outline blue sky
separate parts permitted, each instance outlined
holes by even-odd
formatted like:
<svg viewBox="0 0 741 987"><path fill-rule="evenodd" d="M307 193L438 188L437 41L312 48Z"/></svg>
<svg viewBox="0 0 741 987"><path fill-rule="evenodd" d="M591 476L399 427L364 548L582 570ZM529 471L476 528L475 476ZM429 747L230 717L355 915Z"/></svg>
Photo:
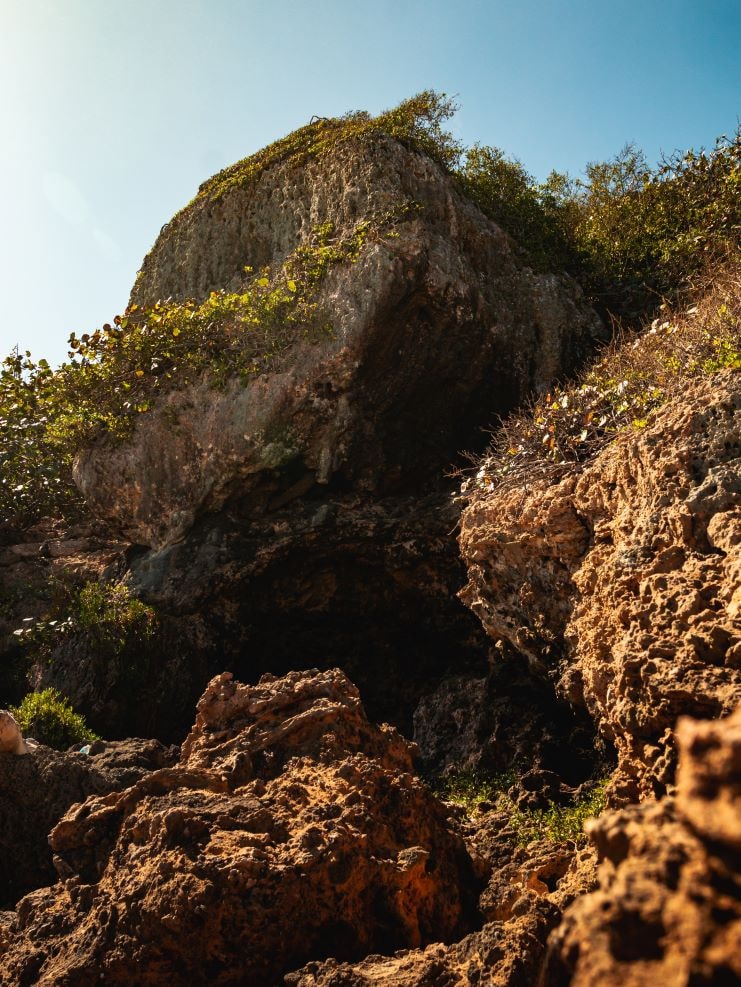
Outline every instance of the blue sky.
<svg viewBox="0 0 741 987"><path fill-rule="evenodd" d="M191 198L204 178L318 115L329 116L360 108L376 113L427 87L458 95L461 108L452 127L463 141L499 145L541 179L553 168L579 173L587 161L608 158L627 141L636 141L653 161L661 151L712 144L717 134L734 132L741 109L741 0L311 0L0 0L0 290L0 354L17 344L57 363L65 357L67 335L91 330L124 308L136 271L164 222Z"/></svg>

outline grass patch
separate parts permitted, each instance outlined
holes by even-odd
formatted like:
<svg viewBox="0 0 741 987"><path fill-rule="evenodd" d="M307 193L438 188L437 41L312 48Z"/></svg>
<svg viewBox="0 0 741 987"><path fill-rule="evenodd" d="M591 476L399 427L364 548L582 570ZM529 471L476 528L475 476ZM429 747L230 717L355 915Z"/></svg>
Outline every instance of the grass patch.
<svg viewBox="0 0 741 987"><path fill-rule="evenodd" d="M516 771L513 769L507 772L490 773L473 770L457 772L435 779L431 783L431 787L437 797L444 801L460 806L470 815L474 814L482 803L497 804L501 798L506 797L506 791L515 784L517 777Z"/></svg>
<svg viewBox="0 0 741 987"><path fill-rule="evenodd" d="M580 798L569 805L551 804L547 809L522 811L507 792L517 783L517 771L513 769L503 773L490 773L475 771L458 772L432 781L431 787L435 795L442 800L460 806L472 818L483 807L507 816L506 829L518 845L526 845L534 841L571 842L585 846L587 839L583 826L585 821L600 814L605 807L605 790L609 779L601 778Z"/></svg>
<svg viewBox="0 0 741 987"><path fill-rule="evenodd" d="M525 845L533 841L572 842L581 846L588 842L584 829L584 823L587 819L598 816L605 808L605 790L607 783L606 779L596 784L594 788L570 806L553 805L543 810L532 810L524 812L514 807L510 823L516 834L518 844Z"/></svg>

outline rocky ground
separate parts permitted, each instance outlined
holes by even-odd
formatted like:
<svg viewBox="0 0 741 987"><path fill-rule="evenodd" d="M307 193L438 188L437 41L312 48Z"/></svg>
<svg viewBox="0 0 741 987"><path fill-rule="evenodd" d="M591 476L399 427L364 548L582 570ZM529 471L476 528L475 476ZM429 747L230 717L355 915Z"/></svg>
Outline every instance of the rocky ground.
<svg viewBox="0 0 741 987"><path fill-rule="evenodd" d="M335 331L312 344L298 339L278 365L252 381L213 388L207 376L166 395L123 442L100 439L78 457L76 475L90 514L74 526L50 519L27 531L0 530L2 695L17 702L25 688L29 646L14 632L23 618L45 618L84 585L122 586L154 616L146 636L109 641L79 623L47 639L32 665L33 685L58 687L107 740L65 752L7 743L0 754L0 982L10 985L174 984L411 985L731 985L741 978L741 662L741 376L730 370L700 379L568 475L460 491L446 474L461 449L482 447L482 427L585 359L605 330L570 278L534 272L512 240L476 208L432 160L385 136L339 146L302 167L285 160L213 201L199 198L166 228L145 262L131 299L137 303L245 288L245 266L277 265L310 243L315 227L330 222L337 240L412 201L390 236L375 234L321 283L319 302Z"/></svg>

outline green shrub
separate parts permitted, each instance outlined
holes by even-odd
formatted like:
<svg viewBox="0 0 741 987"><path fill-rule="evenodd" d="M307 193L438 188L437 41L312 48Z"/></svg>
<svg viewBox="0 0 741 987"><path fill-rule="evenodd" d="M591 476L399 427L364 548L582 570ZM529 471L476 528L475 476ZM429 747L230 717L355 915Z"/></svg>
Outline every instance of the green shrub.
<svg viewBox="0 0 741 987"><path fill-rule="evenodd" d="M499 149L476 144L466 152L458 177L464 193L479 205L483 212L509 233L528 254L532 263L541 270L577 270L579 257L578 252L566 233L564 215L573 205L565 194L566 184L561 187L561 198L555 196L555 187L550 191L538 184L517 159L509 158Z"/></svg>
<svg viewBox="0 0 741 987"><path fill-rule="evenodd" d="M81 514L82 500L72 481L72 449L54 435L54 424L58 415L66 409L68 401L58 381L58 372L53 371L45 360L32 361L30 351L23 354L16 351L9 355L0 366L0 522L7 522L23 527L47 515L62 515L72 520Z"/></svg>
<svg viewBox="0 0 741 987"><path fill-rule="evenodd" d="M535 266L571 272L603 311L635 318L652 310L664 299L677 300L703 271L736 255L741 246L741 127L733 139L719 138L713 151L676 153L652 169L639 149L629 144L609 161L587 164L583 179L554 172L540 185L516 159L509 158L498 148L476 145L467 152L459 172L464 191L528 251Z"/></svg>
<svg viewBox="0 0 741 987"><path fill-rule="evenodd" d="M75 712L67 700L55 689L49 688L41 692L26 695L19 707L11 708L24 736L30 736L42 743L58 750L64 750L73 745L91 742L100 738L87 728L83 717Z"/></svg>

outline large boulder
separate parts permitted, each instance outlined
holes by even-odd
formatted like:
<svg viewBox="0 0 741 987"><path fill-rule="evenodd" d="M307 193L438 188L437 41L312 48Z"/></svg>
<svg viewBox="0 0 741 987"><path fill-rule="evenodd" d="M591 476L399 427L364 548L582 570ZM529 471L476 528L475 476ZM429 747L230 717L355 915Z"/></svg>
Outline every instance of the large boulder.
<svg viewBox="0 0 741 987"><path fill-rule="evenodd" d="M457 938L471 929L478 884L474 865L442 806L412 774L411 748L393 728L372 726L366 719L356 690L339 670L266 677L255 687L242 686L225 673L211 682L198 705L197 720L183 747L179 765L153 773L120 794L91 798L67 813L49 837L63 882L23 898L0 960L0 979L6 984L72 982L79 985L154 983L268 984L307 960L331 955L354 961L368 954Z"/></svg>
<svg viewBox="0 0 741 987"><path fill-rule="evenodd" d="M141 417L131 439L121 444L100 441L79 456L74 476L91 509L137 544L159 548L181 539L200 514L238 503L247 514L276 510L291 499L331 485L375 495L419 486L439 475L457 453L479 439L478 430L571 367L589 351L604 330L576 284L564 275L535 273L511 239L460 192L454 180L429 158L386 136L342 141L320 158L276 163L248 183L233 183L218 198L200 196L168 224L145 261L131 299L142 306L158 299L203 299L212 289L242 290L247 284L244 266L276 268L301 249L312 249L312 230L331 228L334 242L345 243L363 231L354 260L333 265L317 289L315 303L333 332L312 343L299 339L273 368L244 385L238 378L215 390L209 378L165 395L153 411Z"/></svg>
<svg viewBox="0 0 741 987"><path fill-rule="evenodd" d="M526 486L508 486L475 494L463 515L460 545L470 578L461 595L494 640L504 642L576 709L587 709L605 740L616 749L619 761L613 795L625 799L661 794L674 777L672 730L680 713L713 718L731 711L741 696L741 374L726 372L696 382L666 404L642 431L626 430L585 467L554 484L541 477Z"/></svg>

